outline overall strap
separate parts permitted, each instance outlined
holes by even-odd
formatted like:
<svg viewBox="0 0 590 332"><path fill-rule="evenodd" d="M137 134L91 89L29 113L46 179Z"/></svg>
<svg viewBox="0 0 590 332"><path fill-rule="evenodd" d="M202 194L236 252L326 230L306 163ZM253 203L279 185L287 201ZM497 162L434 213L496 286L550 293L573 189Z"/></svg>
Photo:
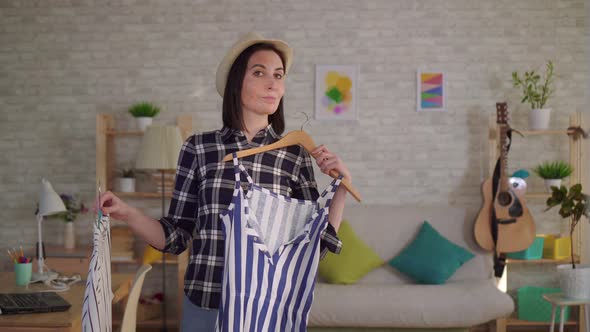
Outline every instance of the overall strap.
<svg viewBox="0 0 590 332"><path fill-rule="evenodd" d="M235 151L234 153L232 153L233 158L234 170L235 179L236 183L240 183L240 171L241 171L246 175L247 179L247 181L252 185L253 181L251 177L248 173L243 164L238 161L237 154Z"/></svg>
<svg viewBox="0 0 590 332"><path fill-rule="evenodd" d="M344 176L340 175L332 181L328 187L324 190L320 196L321 198L325 200L325 206L329 206L334 195L341 183L343 177Z"/></svg>

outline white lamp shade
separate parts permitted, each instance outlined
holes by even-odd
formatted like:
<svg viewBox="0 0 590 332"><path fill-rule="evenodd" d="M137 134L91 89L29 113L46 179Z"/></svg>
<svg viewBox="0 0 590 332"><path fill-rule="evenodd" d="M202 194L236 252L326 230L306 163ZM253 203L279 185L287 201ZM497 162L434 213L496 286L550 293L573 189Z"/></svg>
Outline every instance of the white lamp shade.
<svg viewBox="0 0 590 332"><path fill-rule="evenodd" d="M39 195L39 205L38 216L46 216L61 212L65 212L66 208L61 198L55 191L49 181L43 178L41 182L41 189Z"/></svg>
<svg viewBox="0 0 590 332"><path fill-rule="evenodd" d="M179 128L175 126L161 126L153 125L148 127L141 142L136 161L136 168L141 169L174 170L177 166L178 158L183 142Z"/></svg>

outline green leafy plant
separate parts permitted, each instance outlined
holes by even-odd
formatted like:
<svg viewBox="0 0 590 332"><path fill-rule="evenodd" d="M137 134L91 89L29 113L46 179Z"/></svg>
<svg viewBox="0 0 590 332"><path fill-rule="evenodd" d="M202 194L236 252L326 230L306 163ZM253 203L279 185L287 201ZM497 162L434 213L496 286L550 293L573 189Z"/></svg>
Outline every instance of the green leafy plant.
<svg viewBox="0 0 590 332"><path fill-rule="evenodd" d="M562 179L571 175L573 171L571 165L566 162L562 161L557 161L551 162L547 161L535 167L533 170L537 175L544 179Z"/></svg>
<svg viewBox="0 0 590 332"><path fill-rule="evenodd" d="M135 178L135 169L131 168L122 168L120 171L121 177L126 178Z"/></svg>
<svg viewBox="0 0 590 332"><path fill-rule="evenodd" d="M545 77L541 85L540 83L541 77L535 70L528 71L521 77L517 71L512 73L512 79L514 87L521 87L523 94L523 98L520 103L529 102L532 109L542 109L545 105L549 97L553 94L554 90L552 88L553 82L553 73L554 67L552 61L547 61L546 68Z"/></svg>
<svg viewBox="0 0 590 332"><path fill-rule="evenodd" d="M574 184L569 190L563 185L559 188L552 186L552 196L546 200L547 209L544 211L547 211L556 206L560 206L559 215L563 218L570 218L570 236L573 240L573 234L582 216L589 217L588 202L588 196L582 192L582 184ZM573 248L573 241L571 241L571 258L572 268L575 269L574 253Z"/></svg>
<svg viewBox="0 0 590 332"><path fill-rule="evenodd" d="M148 102L142 102L134 105L129 108L129 113L134 117L154 117L160 112L160 108L153 104Z"/></svg>

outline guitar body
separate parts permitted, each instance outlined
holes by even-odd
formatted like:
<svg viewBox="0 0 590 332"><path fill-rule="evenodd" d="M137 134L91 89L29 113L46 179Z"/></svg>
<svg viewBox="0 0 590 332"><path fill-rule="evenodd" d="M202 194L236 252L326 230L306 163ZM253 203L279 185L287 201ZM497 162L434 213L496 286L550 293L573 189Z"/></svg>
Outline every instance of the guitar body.
<svg viewBox="0 0 590 332"><path fill-rule="evenodd" d="M534 241L536 234L536 229L532 215L524 203L524 190L509 190L508 193L512 200L512 204L506 205L502 205L499 201L500 192L494 198L492 195L492 178L485 180L482 186L483 205L476 220L474 228L474 234L476 241L480 247L488 251L496 250L496 252L503 253L515 252L523 250L529 247ZM498 229L498 236L496 245L494 245L492 234L492 212L494 208L496 211L496 216L499 220Z"/></svg>

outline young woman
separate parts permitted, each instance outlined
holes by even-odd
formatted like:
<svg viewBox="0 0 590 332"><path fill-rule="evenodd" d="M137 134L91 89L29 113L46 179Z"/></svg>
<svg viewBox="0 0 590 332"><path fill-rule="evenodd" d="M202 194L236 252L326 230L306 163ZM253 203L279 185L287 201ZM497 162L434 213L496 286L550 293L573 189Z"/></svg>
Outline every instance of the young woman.
<svg viewBox="0 0 590 332"><path fill-rule="evenodd" d="M219 214L228 207L232 197L235 182L232 162L221 162L226 154L276 142L285 129L283 102L285 90L285 78L291 65L292 51L284 41L267 39L253 32L244 36L232 46L218 67L216 84L218 92L223 98L223 129L194 135L186 140L180 153L176 175L176 182L168 216L158 220L150 218L137 209L127 204L110 192L106 192L99 200L103 212L128 224L132 230L152 246L161 251L180 255L193 241L184 284L185 293L181 331L213 331L220 302L224 262L224 237ZM311 157L302 147L295 145L239 159L256 184L283 195L309 200L317 200L319 195L314 177ZM339 187L331 203L328 226L323 234L320 246L322 257L328 251L339 253L342 245L336 234L341 222L347 189ZM350 172L340 158L321 144L311 154L322 172L328 174L332 169L351 182Z"/></svg>

